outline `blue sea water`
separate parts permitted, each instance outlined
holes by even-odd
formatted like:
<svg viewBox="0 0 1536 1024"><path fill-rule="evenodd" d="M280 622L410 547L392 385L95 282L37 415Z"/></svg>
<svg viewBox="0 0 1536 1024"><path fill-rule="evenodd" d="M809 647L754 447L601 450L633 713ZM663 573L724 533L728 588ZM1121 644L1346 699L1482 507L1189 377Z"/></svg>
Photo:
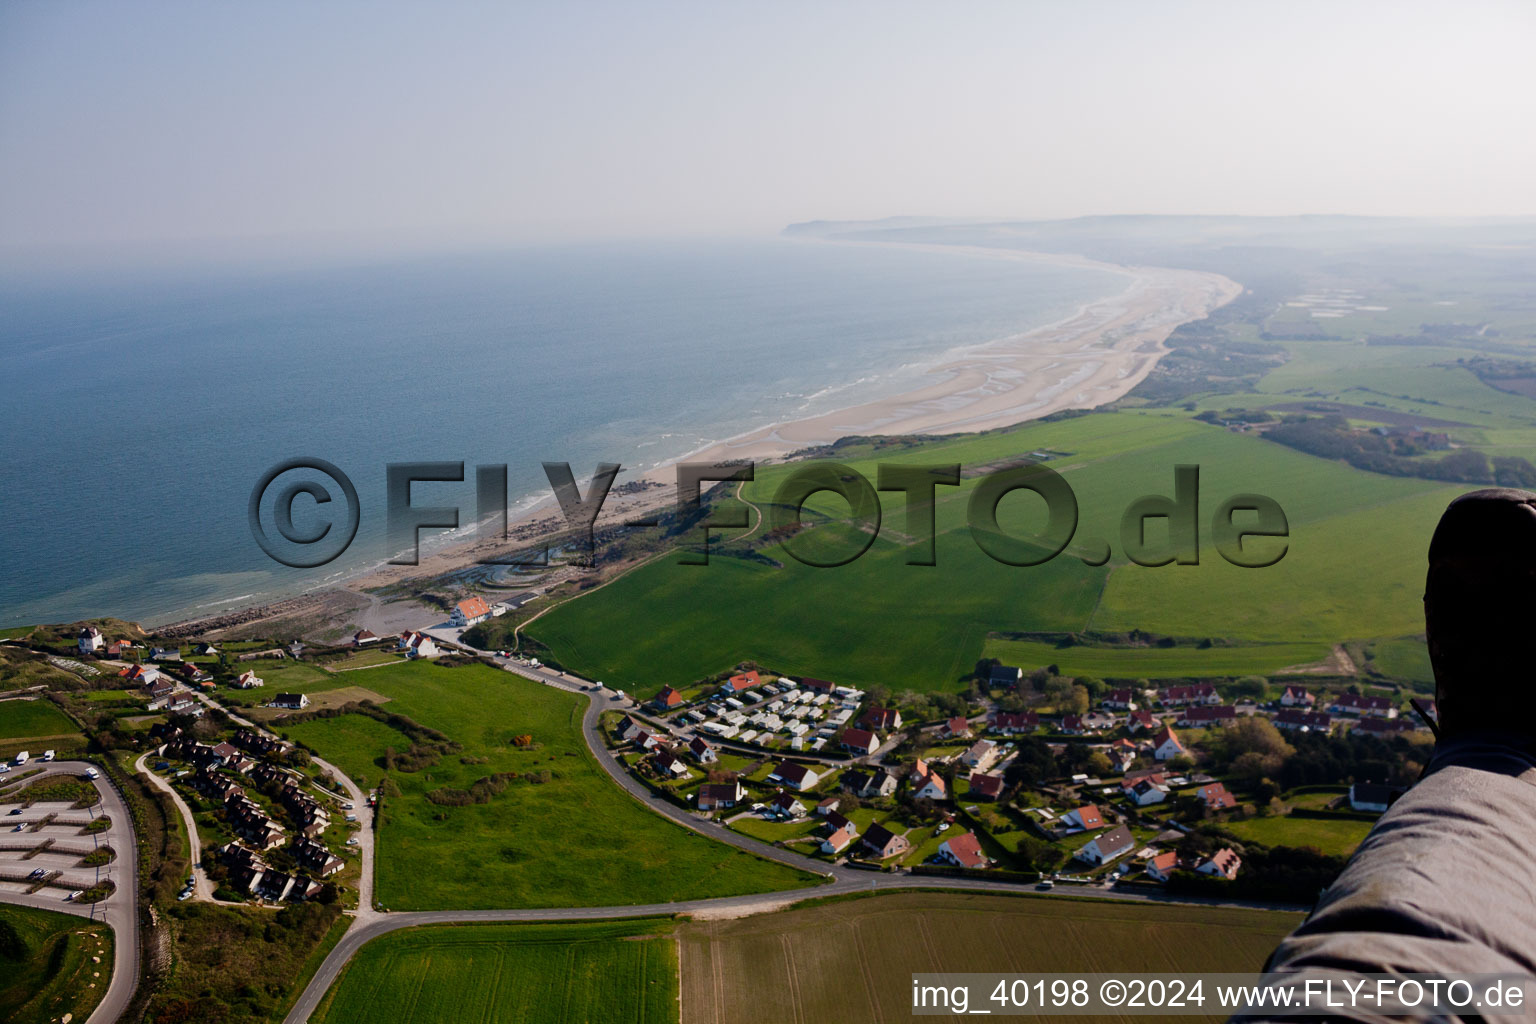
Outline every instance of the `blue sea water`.
<svg viewBox="0 0 1536 1024"><path fill-rule="evenodd" d="M416 504L460 505L466 526L475 516L474 465L506 462L512 502L548 494L542 461L570 462L582 487L599 461L639 471L750 429L895 393L948 352L1048 323L1125 286L1118 275L956 253L765 240L544 247L298 272L213 270L0 283L0 431L6 470L0 497L0 627L110 614L152 624L273 599L326 583L392 557L383 531L385 463L412 460L465 461L466 483L416 485ZM273 464L293 456L317 456L336 464L355 481L362 505L360 533L344 556L319 570L290 569L268 560L251 537L245 509L254 483Z"/></svg>

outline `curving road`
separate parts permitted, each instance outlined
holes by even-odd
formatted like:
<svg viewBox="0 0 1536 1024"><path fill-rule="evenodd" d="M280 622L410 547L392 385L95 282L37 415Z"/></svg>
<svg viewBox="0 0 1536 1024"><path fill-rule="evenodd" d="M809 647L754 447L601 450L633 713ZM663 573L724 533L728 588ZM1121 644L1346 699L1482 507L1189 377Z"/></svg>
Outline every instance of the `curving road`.
<svg viewBox="0 0 1536 1024"><path fill-rule="evenodd" d="M119 1019L127 1009L137 988L140 957L139 920L136 901L138 886L137 846L128 809L120 794L104 775L93 783L100 799L100 810L110 817L112 824L108 834L117 857L102 873L116 883L115 891L104 901L91 906L62 901L57 888L46 887L34 895L0 891L0 901L105 921L114 932L114 957L111 977L107 991L85 1024L111 1024ZM45 764L42 772L27 779L28 783L59 775L83 776L85 770L95 766L82 761L56 761Z"/></svg>
<svg viewBox="0 0 1536 1024"><path fill-rule="evenodd" d="M583 718L583 733L593 756L615 782L648 808L707 837L830 880L819 888L644 905L468 911L377 912L359 919L326 958L284 1020L284 1024L305 1024L357 951L369 941L395 930L423 925L483 922L573 921L672 915L725 908L776 908L802 899L875 890L946 889L1017 894L1028 891L1018 883L940 876L877 873L845 867L835 867L730 831L652 794L619 764L604 743L598 723L601 712L610 707L629 707L629 702L613 702L605 690L589 690L587 681L556 671L503 661L503 668L523 677L588 697L588 706ZM1154 902L1306 910L1199 897L1170 897L1163 894L1121 891L1096 886L1057 884L1050 894L1030 892L1043 898L1060 895L1138 902Z"/></svg>

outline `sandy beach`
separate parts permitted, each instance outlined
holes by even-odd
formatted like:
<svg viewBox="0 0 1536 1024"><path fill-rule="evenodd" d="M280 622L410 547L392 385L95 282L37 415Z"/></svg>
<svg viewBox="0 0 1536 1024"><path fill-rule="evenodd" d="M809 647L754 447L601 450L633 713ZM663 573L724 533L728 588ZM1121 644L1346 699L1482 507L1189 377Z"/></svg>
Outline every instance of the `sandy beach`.
<svg viewBox="0 0 1536 1024"><path fill-rule="evenodd" d="M621 473L620 484L634 480L648 487L632 494L611 493L598 524L617 524L674 502L676 462L746 460L769 464L797 451L852 435L958 434L1005 427L1064 410L1094 408L1119 399L1144 379L1167 349L1164 342L1177 326L1203 317L1241 294L1242 286L1219 274L1166 268L1116 265L1073 256L941 245L902 246L936 252L961 252L1116 273L1126 278L1124 291L1087 304L1063 320L949 355L928 370L920 387L904 393L801 419L767 425L705 447L634 478ZM494 551L507 550L507 541L470 539L421 556L420 565L380 565L338 587L355 600L349 619L380 634L420 626L422 607L410 602L383 603L365 591L411 579L429 579L469 566ZM562 530L565 525L550 497L509 523L509 534L522 545ZM307 596L318 604L326 600L323 592Z"/></svg>

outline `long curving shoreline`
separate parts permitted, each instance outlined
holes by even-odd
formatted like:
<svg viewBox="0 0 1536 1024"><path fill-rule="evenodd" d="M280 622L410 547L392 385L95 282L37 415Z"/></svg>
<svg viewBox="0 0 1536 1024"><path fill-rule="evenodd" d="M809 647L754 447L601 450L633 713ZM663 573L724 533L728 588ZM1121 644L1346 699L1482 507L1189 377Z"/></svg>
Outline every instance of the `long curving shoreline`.
<svg viewBox="0 0 1536 1024"><path fill-rule="evenodd" d="M1085 304L1067 318L1002 339L943 354L914 390L817 415L766 425L703 447L631 478L646 487L637 493L610 495L598 524L616 524L670 505L674 500L675 467L679 462L745 460L770 464L798 451L852 435L959 434L1011 426L1067 409L1093 408L1119 399L1142 381L1167 351L1165 340L1178 326L1203 317L1242 294L1242 285L1216 273L1158 267L1117 265L1076 256L980 247L908 243L832 242L850 245L878 245L945 253L961 253L1120 274L1128 280L1123 291ZM470 566L489 553L507 548L506 541L470 539L423 554L418 566L377 565L332 587L280 603L289 614L295 602L324 602L325 595L345 591L355 594L410 579L432 578ZM528 544L565 527L551 499L543 500L508 522L509 534ZM395 631L400 623L420 616L404 607L391 611L372 603L353 618L376 632ZM262 610L243 609L233 615L247 621L265 618Z"/></svg>

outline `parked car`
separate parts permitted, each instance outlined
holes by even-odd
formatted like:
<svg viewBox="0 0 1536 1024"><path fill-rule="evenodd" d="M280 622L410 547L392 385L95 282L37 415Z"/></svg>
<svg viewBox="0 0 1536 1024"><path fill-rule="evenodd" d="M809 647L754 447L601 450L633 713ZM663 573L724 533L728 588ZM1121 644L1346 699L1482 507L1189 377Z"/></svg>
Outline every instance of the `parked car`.
<svg viewBox="0 0 1536 1024"><path fill-rule="evenodd" d="M1050 880L1043 880L1037 884L1036 889L1039 890L1052 890L1054 887L1054 882Z"/></svg>
<svg viewBox="0 0 1536 1024"><path fill-rule="evenodd" d="M936 833L942 833L950 828L950 823L944 822L939 825L936 830Z"/></svg>
<svg viewBox="0 0 1536 1024"><path fill-rule="evenodd" d="M93 767L87 768L84 774L87 779L94 780L99 779L99 772Z"/></svg>
<svg viewBox="0 0 1536 1024"><path fill-rule="evenodd" d="M29 878L40 878L46 874L46 869L40 868L36 868L29 874Z"/></svg>
<svg viewBox="0 0 1536 1024"><path fill-rule="evenodd" d="M23 813L23 807L15 807L8 813L11 815L19 815Z"/></svg>
<svg viewBox="0 0 1536 1024"><path fill-rule="evenodd" d="M25 824L18 824L11 830L14 832L21 832L26 828Z"/></svg>
<svg viewBox="0 0 1536 1024"><path fill-rule="evenodd" d="M55 751L51 749L45 751L42 760L45 762L50 762L55 760Z"/></svg>
<svg viewBox="0 0 1536 1024"><path fill-rule="evenodd" d="M66 901L72 901L79 898L84 894L84 890L75 890L69 894L65 898Z"/></svg>
<svg viewBox="0 0 1536 1024"><path fill-rule="evenodd" d="M190 898L193 894L191 890L187 890L180 893L177 897L178 901L184 901Z"/></svg>

